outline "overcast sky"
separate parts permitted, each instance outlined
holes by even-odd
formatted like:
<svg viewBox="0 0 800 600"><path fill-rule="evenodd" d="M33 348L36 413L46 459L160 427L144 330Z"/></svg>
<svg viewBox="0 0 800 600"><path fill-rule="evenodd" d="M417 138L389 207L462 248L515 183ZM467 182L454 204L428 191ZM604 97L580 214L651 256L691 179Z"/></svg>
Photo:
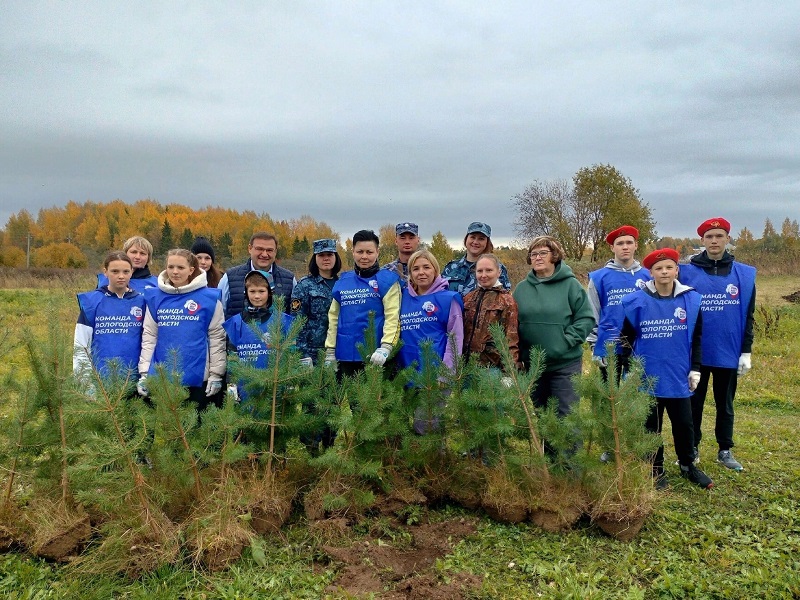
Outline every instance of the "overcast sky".
<svg viewBox="0 0 800 600"><path fill-rule="evenodd" d="M796 2L375 2L129 2L3 1L0 24L0 224L24 207L32 212L68 202L153 199L198 207L216 205L267 212L274 218L295 218L307 213L332 225L345 239L357 230L408 219L419 223L424 240L440 229L458 247L470 220L489 222L496 243L514 239L511 198L534 180L569 179L579 168L607 162L629 177L653 210L659 235L690 236L705 217L724 216L732 222L735 235L745 225L759 237L766 219L800 218L800 4Z"/></svg>

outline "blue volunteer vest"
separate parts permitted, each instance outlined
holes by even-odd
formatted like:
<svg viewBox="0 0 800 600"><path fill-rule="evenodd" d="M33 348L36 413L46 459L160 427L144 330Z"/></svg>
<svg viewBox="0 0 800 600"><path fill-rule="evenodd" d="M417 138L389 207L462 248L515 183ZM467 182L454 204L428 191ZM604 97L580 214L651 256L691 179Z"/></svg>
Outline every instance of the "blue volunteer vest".
<svg viewBox="0 0 800 600"><path fill-rule="evenodd" d="M144 293L145 289L158 287L157 277L151 275L150 277L139 279L131 278L128 285L132 289L142 294ZM98 289L109 284L108 280L104 273L98 273L97 278L98 283L97 286Z"/></svg>
<svg viewBox="0 0 800 600"><path fill-rule="evenodd" d="M755 288L756 271L753 267L734 262L728 276L710 275L703 269L691 264L680 266L680 281L696 289L702 295L701 308L703 316L702 362L704 366L734 369L738 367L738 360L740 355L748 308Z"/></svg>
<svg viewBox="0 0 800 600"><path fill-rule="evenodd" d="M340 304L336 344L336 359L342 361L363 361L357 346L365 343L365 331L369 324L369 314L373 311L376 332L375 345L379 347L385 319L382 300L393 284L400 280L396 274L388 270L379 269L376 274L368 278L363 278L350 271L343 273L334 286L332 296Z"/></svg>
<svg viewBox="0 0 800 600"><path fill-rule="evenodd" d="M128 294L128 297L120 298L113 294L108 295L100 289L76 295L78 302L87 322L93 329L91 352L93 364L103 376L109 376L108 362L114 358L118 361L120 369L119 375L125 377L129 371L136 372L141 346L145 308L145 298L141 293Z"/></svg>
<svg viewBox="0 0 800 600"><path fill-rule="evenodd" d="M270 358L274 351L269 345L269 332L277 313L273 311L271 316L263 323L255 321L245 322L240 313L224 322L223 326L241 362L248 363L254 367L264 369L268 367ZM282 335L287 335L294 320L294 316L280 313ZM246 398L243 381L239 380L238 384L239 392L242 399ZM258 336L253 329L254 326L261 332Z"/></svg>
<svg viewBox="0 0 800 600"><path fill-rule="evenodd" d="M433 343L433 347L440 359L444 357L448 342L447 327L453 298L456 298L463 310L463 303L460 293L452 291L442 291L427 295L419 296L411 296L407 289L403 289L400 314L400 338L403 343L398 354L399 360L402 367L407 367L416 362L418 371L422 370L422 355L420 345L424 340L429 340Z"/></svg>
<svg viewBox="0 0 800 600"><path fill-rule="evenodd" d="M157 288L148 288L145 293L147 307L158 327L158 336L149 371L151 375L155 373L155 365L165 363L172 369L172 351L177 351L177 363L174 367L183 374L182 385L196 387L203 385L209 350L208 343L208 331L220 294L218 289L205 287L181 294L168 294Z"/></svg>
<svg viewBox="0 0 800 600"><path fill-rule="evenodd" d="M618 340L624 319L624 313L621 301L624 296L641 289L643 282L650 279L650 272L644 268L640 269L634 273L618 271L612 269L604 268L592 272L589 276L597 292L601 307L594 352L596 356L606 357L605 346L607 342Z"/></svg>
<svg viewBox="0 0 800 600"><path fill-rule="evenodd" d="M653 395L657 397L682 398L691 396L688 385L688 374L691 368L691 358L692 338L700 308L700 295L693 290L668 299L654 297L642 290L623 297L622 302L625 316L635 328L636 334L633 351L636 356L643 359L645 376L656 378Z"/></svg>

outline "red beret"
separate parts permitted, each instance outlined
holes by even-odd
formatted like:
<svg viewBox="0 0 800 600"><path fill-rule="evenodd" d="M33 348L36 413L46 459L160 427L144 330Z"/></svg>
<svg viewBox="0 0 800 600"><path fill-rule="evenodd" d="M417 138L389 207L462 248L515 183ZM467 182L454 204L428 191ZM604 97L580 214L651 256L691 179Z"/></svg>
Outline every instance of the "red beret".
<svg viewBox="0 0 800 600"><path fill-rule="evenodd" d="M656 263L663 260L672 260L677 264L680 258L679 253L675 250L671 248L664 248L651 251L643 260L643 264L645 268L649 269Z"/></svg>
<svg viewBox="0 0 800 600"><path fill-rule="evenodd" d="M632 226L628 225L624 225L610 232L606 237L606 242L612 245L616 239L621 236L631 236L638 241L639 234L638 229Z"/></svg>
<svg viewBox="0 0 800 600"><path fill-rule="evenodd" d="M697 228L698 235L702 238L706 232L712 229L722 229L729 234L731 227L729 221L721 217L715 217L717 218L712 218L705 221Z"/></svg>

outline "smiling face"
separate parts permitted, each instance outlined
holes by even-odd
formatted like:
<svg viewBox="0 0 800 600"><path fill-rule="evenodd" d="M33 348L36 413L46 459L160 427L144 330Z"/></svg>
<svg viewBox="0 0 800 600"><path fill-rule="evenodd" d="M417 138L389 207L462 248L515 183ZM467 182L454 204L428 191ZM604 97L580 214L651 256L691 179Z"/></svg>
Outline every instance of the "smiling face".
<svg viewBox="0 0 800 600"><path fill-rule="evenodd" d="M409 272L410 282L419 295L424 294L432 285L437 275L436 269L430 261L426 258L420 256L413 264Z"/></svg>
<svg viewBox="0 0 800 600"><path fill-rule="evenodd" d="M246 292L248 301L251 306L257 308L266 307L270 297L270 287L260 278L252 278L255 280L246 284Z"/></svg>
<svg viewBox="0 0 800 600"><path fill-rule="evenodd" d="M140 246L138 245L133 245L127 250L126 255L130 258L135 269L147 267L149 258L149 253Z"/></svg>
<svg viewBox="0 0 800 600"><path fill-rule="evenodd" d="M724 254L726 246L730 241L730 237L724 229L718 228L706 231L703 236L702 241L708 255L713 260L719 260Z"/></svg>
<svg viewBox="0 0 800 600"><path fill-rule="evenodd" d="M195 269L184 256L176 255L170 255L167 259L167 274L171 284L175 287L181 287L188 284Z"/></svg>
<svg viewBox="0 0 800 600"><path fill-rule="evenodd" d="M552 259L553 255L552 251L546 246L539 246L531 249L530 256L532 268L537 277L548 277L554 274L555 269L555 265Z"/></svg>
<svg viewBox="0 0 800 600"><path fill-rule="evenodd" d="M260 270L269 271L277 255L277 244L275 240L269 239L264 239L256 238L252 243L248 245L248 249L253 267Z"/></svg>
<svg viewBox="0 0 800 600"><path fill-rule="evenodd" d="M468 260L473 263L479 256L485 252L488 242L487 236L481 233L474 232L467 235L465 244L467 250Z"/></svg>
<svg viewBox="0 0 800 600"><path fill-rule="evenodd" d="M479 286L486 289L493 287L499 279L500 275L500 271L494 260L490 258L482 258L477 261L475 271L476 280Z"/></svg>
<svg viewBox="0 0 800 600"><path fill-rule="evenodd" d="M612 249L616 261L622 265L627 267L633 263L635 253L638 247L637 241L633 236L627 235L623 235L616 238L612 245Z"/></svg>
<svg viewBox="0 0 800 600"><path fill-rule="evenodd" d="M355 243L353 250L353 256L355 264L361 269L366 269L374 265L378 256L378 248L377 244L371 241L360 241Z"/></svg>
<svg viewBox="0 0 800 600"><path fill-rule="evenodd" d="M211 267L213 263L213 259L209 254L205 253L196 253L195 255L198 261L200 268L204 271L208 272Z"/></svg>
<svg viewBox="0 0 800 600"><path fill-rule="evenodd" d="M132 265L122 259L109 262L108 266L103 270L109 282L108 287L111 292L120 295L125 293L128 288L132 273Z"/></svg>

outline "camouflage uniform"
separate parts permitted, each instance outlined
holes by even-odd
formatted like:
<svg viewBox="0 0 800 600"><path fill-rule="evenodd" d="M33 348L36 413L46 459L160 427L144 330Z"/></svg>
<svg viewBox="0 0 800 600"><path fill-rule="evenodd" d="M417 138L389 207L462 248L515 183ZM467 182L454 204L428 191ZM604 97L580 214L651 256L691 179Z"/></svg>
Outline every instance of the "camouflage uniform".
<svg viewBox="0 0 800 600"><path fill-rule="evenodd" d="M442 276L449 280L449 290L459 292L463 296L477 288L477 282L475 276L475 263L468 262L466 256L449 262L442 271ZM508 277L507 270L505 266L501 263L499 280L505 290L511 290L511 283Z"/></svg>
<svg viewBox="0 0 800 600"><path fill-rule="evenodd" d="M318 352L325 349L325 340L328 328L328 313L332 300L332 290L322 276L309 275L302 278L294 288L291 299L291 314L295 316L300 315L306 318L306 322L298 335L297 342L297 347L303 357L310 357L316 363Z"/></svg>
<svg viewBox="0 0 800 600"><path fill-rule="evenodd" d="M408 283L408 263L401 263L398 258L393 261L382 266L382 270L383 269L389 270L397 274L400 279L401 288L405 288Z"/></svg>

